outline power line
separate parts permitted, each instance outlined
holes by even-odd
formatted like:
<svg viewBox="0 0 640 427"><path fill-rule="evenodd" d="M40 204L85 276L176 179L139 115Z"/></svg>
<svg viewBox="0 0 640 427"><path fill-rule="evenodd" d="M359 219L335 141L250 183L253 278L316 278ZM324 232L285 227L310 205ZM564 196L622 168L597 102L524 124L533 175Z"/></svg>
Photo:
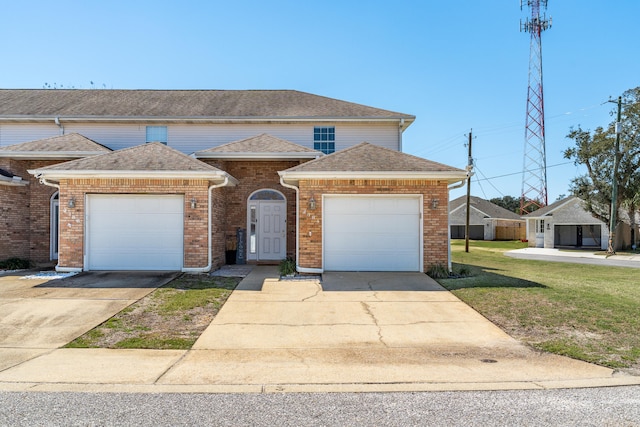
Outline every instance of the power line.
<svg viewBox="0 0 640 427"><path fill-rule="evenodd" d="M521 175L522 171L518 172L515 172L501 175L487 178L483 178L482 180L489 180L501 178L511 176L517 175ZM552 165L548 165L547 168L550 168L564 165L572 163L575 163L572 161L567 161L569 162L564 162Z"/></svg>

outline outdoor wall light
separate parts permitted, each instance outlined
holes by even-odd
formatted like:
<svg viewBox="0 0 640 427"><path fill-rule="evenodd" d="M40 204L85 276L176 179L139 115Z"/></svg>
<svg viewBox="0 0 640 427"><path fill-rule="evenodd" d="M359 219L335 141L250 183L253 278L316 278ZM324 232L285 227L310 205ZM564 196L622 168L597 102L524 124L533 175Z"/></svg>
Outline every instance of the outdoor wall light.
<svg viewBox="0 0 640 427"><path fill-rule="evenodd" d="M548 222L546 225L547 230L550 230L550 225Z"/></svg>
<svg viewBox="0 0 640 427"><path fill-rule="evenodd" d="M309 210L315 210L316 208L316 202L313 195L312 194L310 200L309 198L308 206Z"/></svg>
<svg viewBox="0 0 640 427"><path fill-rule="evenodd" d="M197 206L197 202L195 198L196 197L192 197L191 201L190 204L191 202L191 207L192 209L196 209Z"/></svg>
<svg viewBox="0 0 640 427"><path fill-rule="evenodd" d="M75 208L76 203L75 201L75 197L72 196L69 200L68 203L68 207L71 208Z"/></svg>
<svg viewBox="0 0 640 427"><path fill-rule="evenodd" d="M439 205L439 199L432 199L431 206L432 204L432 209L437 209Z"/></svg>

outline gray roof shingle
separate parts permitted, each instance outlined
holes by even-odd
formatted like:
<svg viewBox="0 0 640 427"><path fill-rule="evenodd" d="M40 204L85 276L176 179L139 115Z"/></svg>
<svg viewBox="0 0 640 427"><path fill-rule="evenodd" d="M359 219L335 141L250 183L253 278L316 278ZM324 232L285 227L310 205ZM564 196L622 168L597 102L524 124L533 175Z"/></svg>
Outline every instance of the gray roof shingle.
<svg viewBox="0 0 640 427"><path fill-rule="evenodd" d="M35 174L41 174L55 176L71 176L83 173L96 173L102 176L115 176L123 174L134 174L142 176L157 176L169 173L175 176L199 176L213 178L228 176L235 182L235 179L219 169L184 154L159 142L154 142L95 156L62 163L37 169L29 172Z"/></svg>
<svg viewBox="0 0 640 427"><path fill-rule="evenodd" d="M0 147L0 157L12 157L16 156L25 157L35 157L42 156L46 154L52 157L68 158L83 157L104 153L111 152L112 150L96 142L77 133L72 133L33 141L31 141L12 145L4 147Z"/></svg>
<svg viewBox="0 0 640 427"><path fill-rule="evenodd" d="M286 170L285 172L399 172L432 172L445 173L449 172L456 175L466 174L466 171L422 158L374 145L365 142L354 146L322 157Z"/></svg>
<svg viewBox="0 0 640 427"><path fill-rule="evenodd" d="M324 155L320 152L265 133L259 135L241 140L232 142L208 149L195 152L195 157L209 157L224 153L229 154L233 153L240 154L246 154L250 153L257 154L297 153L306 153L314 157Z"/></svg>
<svg viewBox="0 0 640 427"><path fill-rule="evenodd" d="M126 90L40 89L1 89L0 94L0 118L11 119L31 117L60 117L89 118L93 117L160 118L341 118L403 119L407 121L407 126L414 120L415 116L292 90Z"/></svg>
<svg viewBox="0 0 640 427"><path fill-rule="evenodd" d="M504 208L479 197L474 196L470 196L471 207L474 208L483 213L490 218L498 219L521 220L521 216ZM461 196L449 202L449 212L451 212L466 205L466 196Z"/></svg>

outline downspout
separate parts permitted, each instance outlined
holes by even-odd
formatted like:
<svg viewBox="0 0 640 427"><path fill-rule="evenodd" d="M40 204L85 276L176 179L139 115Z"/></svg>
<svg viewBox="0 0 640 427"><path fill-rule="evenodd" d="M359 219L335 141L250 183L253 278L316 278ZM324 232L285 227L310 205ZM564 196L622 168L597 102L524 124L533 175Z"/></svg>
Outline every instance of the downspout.
<svg viewBox="0 0 640 427"><path fill-rule="evenodd" d="M212 239L211 235L212 231L212 221L211 217L212 209L212 193L213 189L225 186L227 185L229 181L228 176L225 176L224 180L221 184L217 184L211 185L208 189L208 254L208 262L207 266L200 268L182 268L182 272L194 274L210 272L212 265Z"/></svg>
<svg viewBox="0 0 640 427"><path fill-rule="evenodd" d="M448 221L447 223L448 239L448 271L452 273L452 263L451 258L452 260L451 247L451 235L450 220L450 216L448 213L447 217ZM469 172L466 179L460 181L459 183L448 186L448 191L462 187L466 184L467 180L471 179L471 175Z"/></svg>
<svg viewBox="0 0 640 427"><path fill-rule="evenodd" d="M64 135L64 127L61 123L58 116L54 118L54 122L60 129L60 135Z"/></svg>
<svg viewBox="0 0 640 427"><path fill-rule="evenodd" d="M402 137L404 124L404 118L401 118L399 122L398 141L399 151L402 152L403 145L402 141Z"/></svg>
<svg viewBox="0 0 640 427"><path fill-rule="evenodd" d="M280 179L280 183L283 187L295 190L296 194L296 268L298 272L302 273L315 274L319 274L323 272L323 269L301 267L298 263L299 259L299 241L300 237L299 228L300 208L299 201L299 187L289 184L285 183L283 178L281 175Z"/></svg>

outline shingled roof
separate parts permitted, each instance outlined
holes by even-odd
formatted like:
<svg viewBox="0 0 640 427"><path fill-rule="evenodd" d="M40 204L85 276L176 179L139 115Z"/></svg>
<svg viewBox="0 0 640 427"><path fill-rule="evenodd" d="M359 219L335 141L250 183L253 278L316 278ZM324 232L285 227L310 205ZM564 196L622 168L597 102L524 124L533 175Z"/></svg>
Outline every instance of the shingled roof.
<svg viewBox="0 0 640 427"><path fill-rule="evenodd" d="M481 198L474 196L470 196L470 200L471 208L480 212L488 218L514 220L521 220L521 216L500 206ZM449 212L451 213L456 210L462 208L463 210L466 206L466 196L462 196L449 202Z"/></svg>
<svg viewBox="0 0 640 427"><path fill-rule="evenodd" d="M414 116L292 90L89 90L73 89L69 90L33 89L2 89L0 93L0 120L18 120L22 118L46 118L89 119L93 118L186 119L272 119L276 118L285 119L346 119L359 118L405 120L405 128L414 120Z"/></svg>
<svg viewBox="0 0 640 427"><path fill-rule="evenodd" d="M159 142L154 142L91 157L66 162L29 171L33 175L54 179L80 177L147 177L170 178L196 178L222 180L227 176L232 184L238 183L235 179L223 171L184 154Z"/></svg>
<svg viewBox="0 0 640 427"><path fill-rule="evenodd" d="M39 159L50 159L57 158L66 159L81 158L111 152L112 150L96 142L77 133L68 134L16 144L4 147L0 147L0 157Z"/></svg>
<svg viewBox="0 0 640 427"><path fill-rule="evenodd" d="M288 169L278 173L286 179L295 179L315 177L349 178L407 178L442 179L454 182L466 179L467 172L463 170L386 148L364 142L354 146Z"/></svg>
<svg viewBox="0 0 640 427"><path fill-rule="evenodd" d="M248 159L254 158L259 159L271 158L275 159L290 158L302 159L317 158L324 155L322 152L296 144L292 142L264 133L259 135L225 144L205 150L198 151L193 154L197 158L207 158Z"/></svg>

